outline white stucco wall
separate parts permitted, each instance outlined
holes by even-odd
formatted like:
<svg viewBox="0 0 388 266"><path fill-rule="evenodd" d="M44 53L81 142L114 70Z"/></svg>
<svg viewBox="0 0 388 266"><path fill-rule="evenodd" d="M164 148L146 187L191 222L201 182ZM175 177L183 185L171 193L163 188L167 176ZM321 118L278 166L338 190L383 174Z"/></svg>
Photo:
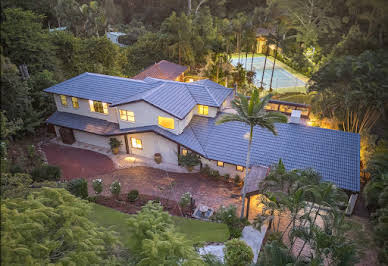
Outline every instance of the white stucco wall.
<svg viewBox="0 0 388 266"><path fill-rule="evenodd" d="M130 122L119 119L120 128L126 128L139 127L153 125L158 125L158 116L160 116L174 119L174 128L173 130L161 127L164 129L170 131L175 134L180 134L184 129L190 121L192 116L192 111L182 120L178 119L175 117L143 101L138 101L140 102L135 102L123 105L118 106L118 115L120 109L134 112L135 118L135 122Z"/></svg>
<svg viewBox="0 0 388 266"><path fill-rule="evenodd" d="M160 153L162 157L162 162L167 162L173 164L178 165L177 152L178 152L177 148L177 144L163 137L151 132L146 133L130 134L127 135L131 154L142 156L153 159L155 153ZM131 137L137 138L142 140L143 149L132 148L131 143Z"/></svg>
<svg viewBox="0 0 388 266"><path fill-rule="evenodd" d="M221 175L229 174L232 179L234 178L236 174L240 176L241 179L243 179L245 175L245 171L241 172L236 170L236 165L235 165L224 163L224 167L220 167L217 165L217 161L211 160L201 157L201 161L204 167L206 163L210 168L214 170L218 170L219 171Z"/></svg>
<svg viewBox="0 0 388 266"><path fill-rule="evenodd" d="M193 109L194 114L197 115L207 117L215 117L217 115L218 109L217 107L212 107L208 106L208 115L200 115L198 112L198 105L196 105Z"/></svg>
<svg viewBox="0 0 388 266"><path fill-rule="evenodd" d="M76 141L86 143L105 148L110 149L110 145L109 144L110 138L115 138L119 140L122 144L119 149L120 152L125 153L126 153L126 150L124 136L120 135L121 136L103 136L89 133L81 131L75 130L73 130Z"/></svg>
<svg viewBox="0 0 388 266"><path fill-rule="evenodd" d="M67 107L64 107L61 103L60 96L56 94L55 93L54 98L57 108L57 110L61 112L67 112L96 118L116 123L118 122L117 116L117 112L115 107L108 107L108 114L104 114L96 112L92 112L90 111L89 102L88 100L78 98L79 106L79 108L73 108L72 101L70 96L66 96L67 98Z"/></svg>

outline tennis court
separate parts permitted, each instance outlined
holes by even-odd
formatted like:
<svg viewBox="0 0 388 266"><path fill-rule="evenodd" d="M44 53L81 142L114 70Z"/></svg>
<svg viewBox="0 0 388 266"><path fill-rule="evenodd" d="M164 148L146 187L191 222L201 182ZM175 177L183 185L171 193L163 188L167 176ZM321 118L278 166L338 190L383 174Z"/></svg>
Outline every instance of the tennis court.
<svg viewBox="0 0 388 266"><path fill-rule="evenodd" d="M279 66L275 64L275 66L272 83L272 88L275 89L281 88L300 87L305 86L305 82L299 79L284 69ZM253 57L253 65L252 70L256 73L255 80L255 84L260 87L261 80L263 72L265 57ZM267 60L264 72L263 86L265 89L269 89L269 86L272 72L273 62L267 58ZM246 70L251 70L251 65L252 59L248 57L246 62L245 58L240 58L240 62ZM235 67L238 62L238 58L232 58L232 63Z"/></svg>

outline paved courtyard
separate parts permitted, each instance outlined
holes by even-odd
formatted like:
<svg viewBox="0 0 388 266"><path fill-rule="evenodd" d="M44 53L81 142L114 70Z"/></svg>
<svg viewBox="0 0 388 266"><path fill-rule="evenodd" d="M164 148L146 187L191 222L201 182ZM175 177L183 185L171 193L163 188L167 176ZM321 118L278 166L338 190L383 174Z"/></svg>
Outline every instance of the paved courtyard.
<svg viewBox="0 0 388 266"><path fill-rule="evenodd" d="M49 164L58 165L61 169L63 174L63 178L70 179L81 177L85 178L88 182L89 186L89 194L93 195L94 192L91 185L93 179L98 178L103 179L104 189L101 195L110 196L109 186L113 181L118 180L122 186L121 193L125 194L134 189L138 190L140 193L173 200L178 201L183 193L190 192L195 200L197 204L203 204L211 207L217 209L222 205L227 206L231 204L236 205L238 215L240 214L241 202L240 194L241 188L231 183L205 176L198 173L178 173L145 166L139 166L122 169L117 169L117 167L108 156L94 151L66 146L54 143L45 143L41 147L47 158ZM257 197L252 197L249 212L249 219L252 220L258 213L259 209L257 208L258 202Z"/></svg>
<svg viewBox="0 0 388 266"><path fill-rule="evenodd" d="M62 176L64 179L68 179L80 177L88 177L106 173L113 172L115 169L113 162L106 156L102 154L95 152L83 149L79 149L62 145L51 143L46 143L41 146L42 151L45 153L48 163L52 165L56 165L60 167L62 171Z"/></svg>

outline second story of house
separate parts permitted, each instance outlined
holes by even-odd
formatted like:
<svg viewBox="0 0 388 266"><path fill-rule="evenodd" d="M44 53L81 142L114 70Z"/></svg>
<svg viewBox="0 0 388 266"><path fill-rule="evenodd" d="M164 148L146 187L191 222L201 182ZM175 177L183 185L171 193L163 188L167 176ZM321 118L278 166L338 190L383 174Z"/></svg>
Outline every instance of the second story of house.
<svg viewBox="0 0 388 266"><path fill-rule="evenodd" d="M53 94L58 112L67 112L100 119L119 124L120 129L131 128L156 125L173 133L179 135L190 122L193 116L215 117L233 98L233 90L222 86L209 80L204 80L188 83L150 78L139 80L89 73L84 73L44 90Z"/></svg>

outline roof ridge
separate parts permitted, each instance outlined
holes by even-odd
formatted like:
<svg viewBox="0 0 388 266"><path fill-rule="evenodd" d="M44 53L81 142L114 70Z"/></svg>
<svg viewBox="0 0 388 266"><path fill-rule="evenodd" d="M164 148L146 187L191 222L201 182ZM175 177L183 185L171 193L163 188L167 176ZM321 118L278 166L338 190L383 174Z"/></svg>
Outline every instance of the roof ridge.
<svg viewBox="0 0 388 266"><path fill-rule="evenodd" d="M213 95L210 91L208 87L209 86L204 86L207 91L213 100L217 105L220 105L216 99L215 99Z"/></svg>
<svg viewBox="0 0 388 266"><path fill-rule="evenodd" d="M86 72L84 73L78 76L80 76L85 74L89 75L102 77L110 79L115 79L127 81L132 81L140 83L146 83L142 80L139 80L130 78L115 76L107 75L105 74L95 73Z"/></svg>
<svg viewBox="0 0 388 266"><path fill-rule="evenodd" d="M191 131L192 131L195 138L197 142L202 149L205 156L208 157L207 153L206 152L207 140L206 143L205 147L203 147L196 134L194 129L193 129L191 125L191 120L190 122L186 128L189 127L190 127Z"/></svg>
<svg viewBox="0 0 388 266"><path fill-rule="evenodd" d="M45 91L50 90L48 89L54 88L61 84L66 84L71 81L73 81L77 79L87 75L87 74L91 74L89 72L85 72L83 73L71 78L64 81L56 84L45 89L43 90Z"/></svg>

